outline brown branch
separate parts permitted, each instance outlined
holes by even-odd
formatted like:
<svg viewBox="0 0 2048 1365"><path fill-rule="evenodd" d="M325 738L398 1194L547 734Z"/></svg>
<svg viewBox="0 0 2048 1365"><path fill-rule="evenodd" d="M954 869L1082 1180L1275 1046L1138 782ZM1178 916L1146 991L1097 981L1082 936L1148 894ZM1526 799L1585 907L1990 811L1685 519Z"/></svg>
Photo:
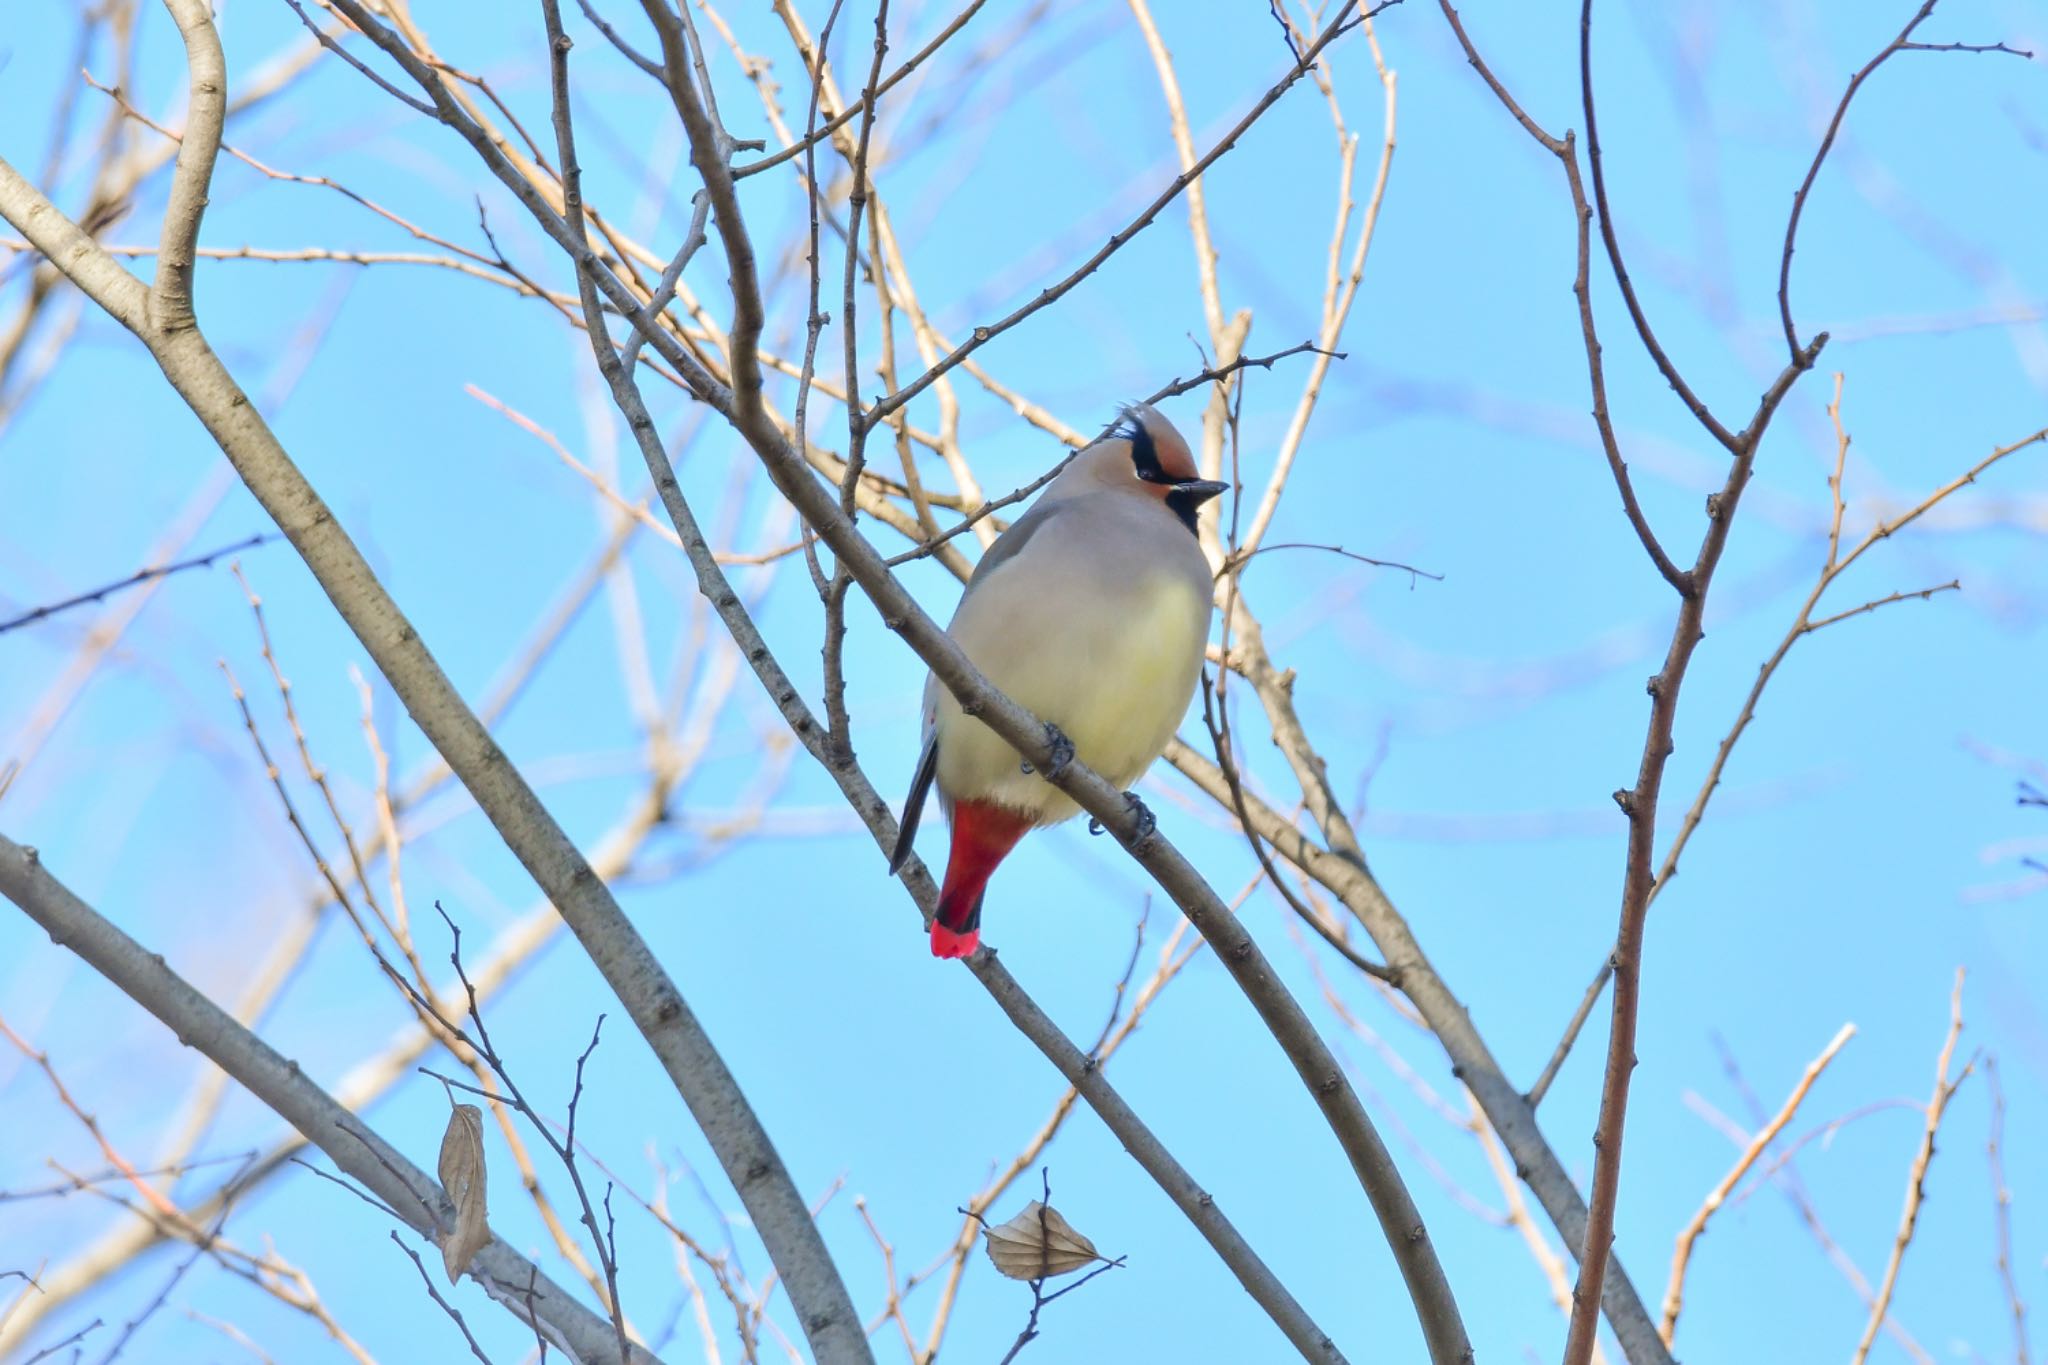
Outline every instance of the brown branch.
<svg viewBox="0 0 2048 1365"><path fill-rule="evenodd" d="M1601 236L1616 284L1643 346L1661 374L1694 417L1716 439L1733 451L1737 440L1696 395L1658 342L1623 260L1607 195L1595 108L1591 55L1593 0L1581 0L1579 46L1582 106L1585 118L1588 160ZM1793 348L1795 360L1801 350L1795 342ZM1567 133L1566 141L1568 148L1572 137Z"/></svg>
<svg viewBox="0 0 2048 1365"><path fill-rule="evenodd" d="M1581 178L1574 135L1569 132L1561 139L1552 136L1527 115L1481 57L1449 0L1438 2L1467 59L1502 104L1532 138L1557 158L1566 178L1577 230L1573 287L1587 363L1592 404L1591 415L1629 524L1660 574L1683 596L1691 593L1692 585L1662 546L1641 509L1608 407L1603 355L1590 293L1591 248L1590 229L1594 213ZM1612 241L1600 175L1597 145L1592 152L1596 194L1603 196L1600 214L1603 233ZM1611 258L1632 307L1634 300L1615 247ZM1585 95L1589 120L1591 115L1590 75L1585 76ZM1669 364L1658 351L1659 364Z"/></svg>
<svg viewBox="0 0 2048 1365"><path fill-rule="evenodd" d="M1841 419L1842 376L1838 374L1828 412L1836 437L1836 461L1829 482L1832 510L1826 553L1815 583L1778 645L1762 664L1735 719L1717 747L1715 757L1660 866L1651 893L1652 901L1677 873L1680 857L1700 825L1734 748L1754 719L1760 696L1799 640L1828 626L1909 598L1924 600L1938 592L1960 589L1956 581L1919 590L1896 592L1816 620L1812 614L1829 588L1871 549L1911 525L2001 461L2018 452L2048 441L2048 426L1994 449L1963 473L1932 490L1915 504L1894 516L1877 518L1862 538L1844 552L1841 547L1846 504L1843 482L1850 439Z"/></svg>
<svg viewBox="0 0 2048 1365"><path fill-rule="evenodd" d="M1708 589L1725 547L1737 508L1754 466L1755 445L1752 441L1738 452L1722 490L1708 497L1708 524L1683 597L1662 669L1648 681L1651 709L1635 785L1614 794L1629 825L1619 927L1613 952L1612 1022L1599 1114L1594 1136L1596 1155L1572 1318L1564 1357L1565 1365L1586 1365L1596 1336L1601 1287L1611 1250L1628 1095L1636 1062L1635 1045L1647 911L1654 885L1652 872L1657 804L1673 738L1679 694L1694 651L1704 635L1703 622Z"/></svg>
<svg viewBox="0 0 2048 1365"><path fill-rule="evenodd" d="M1480 1146L1505 1202L1508 1224L1517 1231L1543 1276L1560 1311L1568 1316L1571 1308L1571 1280L1563 1260L1554 1250L1530 1214L1522 1196L1520 1180L1509 1162L1498 1137L1486 1120L1476 1097L1468 1090L1467 1095L1472 1111L1468 1127ZM1596 1347L1592 1365L1605 1365L1604 1356Z"/></svg>
<svg viewBox="0 0 2048 1365"><path fill-rule="evenodd" d="M1794 197L1781 254L1778 288L1779 309L1783 333L1795 365L1802 353L1789 299L1789 282L1798 226L1808 197L1857 92L1873 73L1894 55L1900 51L2003 52L2031 59L2032 54L2014 49L2003 43L1981 45L1955 44L1923 44L1910 41L1912 35L1931 14L1940 0L1926 0L1897 36L1863 66L1852 77L1831 118L1818 149Z"/></svg>
<svg viewBox="0 0 2048 1365"><path fill-rule="evenodd" d="M1927 599L1936 593L1960 589L1957 580L1917 590L1895 592L1819 619L1811 615L1830 586L1873 546L1909 526L2007 456L2048 440L2048 427L1996 448L1963 474L1938 487L1905 512L1877 520L1863 538L1845 553L1841 551L1842 524L1846 508L1842 484L1849 438L1841 422L1841 375L1828 411L1837 437L1837 458L1829 483L1833 509L1826 554L1816 583L1777 646L1762 664L1731 726L1719 742L1715 756L1660 865L1648 895L1652 903L1677 873L1681 856L1701 824L1712 797L1719 788L1731 754L1753 720L1762 694L1799 640L1826 627L1898 602ZM1611 952L1596 972L1561 1039L1528 1095L1531 1104L1539 1104L1570 1052L1598 996L1612 977L1614 959Z"/></svg>

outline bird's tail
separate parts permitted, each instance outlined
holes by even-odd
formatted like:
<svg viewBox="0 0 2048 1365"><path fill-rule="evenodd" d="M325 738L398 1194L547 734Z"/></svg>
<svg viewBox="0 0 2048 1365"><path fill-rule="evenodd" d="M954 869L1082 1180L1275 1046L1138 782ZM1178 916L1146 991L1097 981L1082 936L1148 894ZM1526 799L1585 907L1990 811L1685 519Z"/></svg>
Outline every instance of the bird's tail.
<svg viewBox="0 0 2048 1365"><path fill-rule="evenodd" d="M962 801L954 807L951 851L931 930L931 951L938 958L960 958L972 954L979 945L979 922L986 885L994 870L1032 825L1031 817L999 806Z"/></svg>

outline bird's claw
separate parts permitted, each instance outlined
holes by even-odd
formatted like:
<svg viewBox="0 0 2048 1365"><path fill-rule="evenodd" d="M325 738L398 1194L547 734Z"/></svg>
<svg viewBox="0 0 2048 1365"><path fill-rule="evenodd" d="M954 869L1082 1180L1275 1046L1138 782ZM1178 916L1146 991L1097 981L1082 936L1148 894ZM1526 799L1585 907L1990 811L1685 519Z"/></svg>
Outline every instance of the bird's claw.
<svg viewBox="0 0 2048 1365"><path fill-rule="evenodd" d="M1076 757L1073 743L1057 726L1047 721L1044 726L1045 737L1051 751L1050 761L1045 773L1048 779L1054 779L1061 775Z"/></svg>
<svg viewBox="0 0 2048 1365"><path fill-rule="evenodd" d="M1123 792L1123 798L1127 807L1133 814L1136 824L1129 846L1134 850L1148 843L1157 829L1157 820L1142 799L1133 792Z"/></svg>
<svg viewBox="0 0 2048 1365"><path fill-rule="evenodd" d="M1056 780L1075 759L1074 743L1055 725L1047 721L1043 726L1045 739L1050 751L1050 760L1042 773L1048 781ZM1021 764L1021 771L1028 774L1037 771L1028 760Z"/></svg>
<svg viewBox="0 0 2048 1365"><path fill-rule="evenodd" d="M1126 791L1122 794L1127 809L1133 814L1136 824L1128 846L1134 850L1141 848L1151 839L1157 828L1157 820L1146 804L1135 793ZM1091 836L1104 834L1105 828L1099 819L1091 817L1088 822L1088 831Z"/></svg>

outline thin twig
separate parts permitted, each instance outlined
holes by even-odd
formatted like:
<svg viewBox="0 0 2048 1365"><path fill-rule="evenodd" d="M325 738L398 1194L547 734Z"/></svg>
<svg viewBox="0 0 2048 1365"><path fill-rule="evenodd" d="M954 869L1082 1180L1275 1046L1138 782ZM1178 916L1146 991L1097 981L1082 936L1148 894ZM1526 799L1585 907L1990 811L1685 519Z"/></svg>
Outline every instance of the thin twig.
<svg viewBox="0 0 2048 1365"><path fill-rule="evenodd" d="M435 1285L418 1252L400 1237L394 1228L389 1233L390 1238L415 1264L428 1294L435 1304L441 1308L444 1314L453 1320L462 1334L472 1355L485 1365L493 1365L458 1310L446 1300Z"/></svg>
<svg viewBox="0 0 2048 1365"><path fill-rule="evenodd" d="M219 558L266 544L279 538L275 532L262 532L198 556L164 565L140 569L126 577L69 598L35 608L18 616L0 622L0 634L44 620L77 606L100 602L110 595L140 584L167 577L189 569L211 567Z"/></svg>
<svg viewBox="0 0 2048 1365"><path fill-rule="evenodd" d="M1915 1231L1939 1126L1949 1100L1971 1070L1968 1064L1952 1083L1949 1078L1949 1068L1963 1024L1962 997L1965 974L1962 968L1957 969L1951 998L1949 1027L1937 1061L1937 1077L1927 1108L1923 1135L1909 1172L1906 1195L1895 1239L1871 1312L1852 1357L1852 1365L1862 1365L1884 1320L1897 1281L1903 1257Z"/></svg>
<svg viewBox="0 0 2048 1365"><path fill-rule="evenodd" d="M1595 212L1586 194L1579 167L1574 133L1568 132L1562 140L1551 135L1527 115L1481 57L1449 0L1438 2L1467 59L1502 104L1528 134L1557 159L1565 175L1576 226L1574 293L1586 359L1592 403L1591 415L1629 524L1662 577L1683 595L1688 589L1687 579L1663 547L1641 509L1608 406L1604 362L1591 295L1591 223ZM1590 111L1591 85L1588 76L1584 91ZM1598 186L1598 155L1593 162ZM1603 205L1602 226L1607 227Z"/></svg>
<svg viewBox="0 0 2048 1365"><path fill-rule="evenodd" d="M1209 151L1181 173L1135 218L1112 236L1073 272L1041 291L1031 301L994 323L975 327L972 336L917 379L865 411L860 420L870 428L907 403L995 337L1005 333L1065 295L1155 219L1159 213L1233 145L1312 66L1316 57L1330 44L1364 20L1352 6L1346 5L1296 62ZM1383 0L1364 15L1369 18L1400 0Z"/></svg>
<svg viewBox="0 0 2048 1365"><path fill-rule="evenodd" d="M1200 680L1204 725L1208 729L1218 764L1228 782L1240 829L1250 846L1268 884L1296 914L1358 970L1379 981L1398 986L1400 973L1387 965L1365 958L1328 922L1302 902L1287 885L1272 862L1265 843L1254 830L1244 796L1242 782L1232 748L1227 706L1220 704L1219 689L1205 667Z"/></svg>
<svg viewBox="0 0 2048 1365"><path fill-rule="evenodd" d="M872 82L855 103L847 106L821 126L808 129L803 140L754 162L732 168L734 179L740 180L767 170L811 149L821 140L834 135L857 115L871 117L879 98L916 70L962 29L982 8L987 0L969 0L968 4L922 47L886 78Z"/></svg>
<svg viewBox="0 0 2048 1365"><path fill-rule="evenodd" d="M1708 1194L1678 1237L1663 1308L1661 1333L1667 1346L1673 1344L1677 1322L1682 1306L1684 1280L1693 1248L1711 1218L1751 1166L1791 1120L1822 1071L1856 1032L1854 1024L1844 1024L1827 1046L1808 1066L1777 1113L1756 1132L1730 1169Z"/></svg>
<svg viewBox="0 0 2048 1365"><path fill-rule="evenodd" d="M2030 1365L2026 1306L2015 1275L2011 1219L2012 1195L2005 1176L2002 1155L2005 1115L2005 1103L1995 1055L1987 1054L1985 1058L1986 1079L1990 1095L1990 1114L1987 1147L1987 1160L1994 1201L1996 1262L2001 1284L2010 1307L2015 1341L2014 1365Z"/></svg>
<svg viewBox="0 0 2048 1365"><path fill-rule="evenodd" d="M957 524L884 562L892 568L928 555L1001 509L1026 500L1057 478L1079 453L1075 449L1038 477L997 499L982 501ZM1247 368L1257 367L1269 370L1276 361L1306 352L1345 360L1347 353L1323 351L1312 342L1307 342L1261 357L1238 357L1226 363L1207 368L1191 378L1173 380L1141 401L1149 405L1221 381ZM1097 436L1098 441L1113 428L1114 422ZM1408 569L1407 565L1391 564L1387 566Z"/></svg>
<svg viewBox="0 0 2048 1365"><path fill-rule="evenodd" d="M1444 581L1444 574L1420 569L1407 563L1376 558L1350 551L1341 546L1294 542L1281 542L1261 545L1253 548L1233 550L1226 558L1224 565L1217 572L1217 576L1234 571L1255 556L1281 550L1308 550L1335 554L1341 557L1376 567L1389 568L1408 573L1411 578L1411 588L1417 579L1427 579L1438 582Z"/></svg>
<svg viewBox="0 0 2048 1365"><path fill-rule="evenodd" d="M1781 329L1795 362L1801 353L1789 296L1791 267L1798 229L1808 197L1823 164L1848 113L1851 102L1864 83L1895 54L1902 51L2003 52L2031 59L2031 53L2019 51L2001 43L1981 45L1951 44L1934 45L1911 42L1911 36L1931 14L1940 0L1925 0L1899 34L1864 65L1852 77L1831 118L1814 157L1794 197L1781 252L1778 293Z"/></svg>
<svg viewBox="0 0 2048 1365"><path fill-rule="evenodd" d="M1623 260L1608 198L1596 114L1591 52L1593 0L1582 0L1579 29L1579 67L1589 169L1600 232L1613 276L1643 346L1660 373L1701 426L1733 452L1736 439L1695 394L1656 337ZM1669 565L1659 563L1667 579L1674 577ZM1795 359L1801 349L1794 343Z"/></svg>
<svg viewBox="0 0 2048 1365"><path fill-rule="evenodd" d="M1124 1267L1125 1257L1103 1258L1104 1264L1095 1267L1075 1281L1050 1294L1044 1293L1045 1275L1028 1281L1032 1296L1026 1323L998 1365L1010 1365L1030 1342L1040 1335L1038 1324L1042 1310L1057 1299L1080 1288L1093 1279L1109 1270ZM1039 1215L1041 1246L1040 1269L1044 1268L1050 1256L1051 1235L1047 1219L1051 1210L1049 1168L1041 1168L1042 1190Z"/></svg>

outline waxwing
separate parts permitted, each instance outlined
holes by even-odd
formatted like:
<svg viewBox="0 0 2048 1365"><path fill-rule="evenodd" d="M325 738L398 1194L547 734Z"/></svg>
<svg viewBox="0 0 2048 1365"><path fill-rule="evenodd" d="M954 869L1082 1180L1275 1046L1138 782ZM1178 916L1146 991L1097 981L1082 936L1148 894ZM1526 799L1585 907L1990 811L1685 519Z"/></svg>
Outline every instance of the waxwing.
<svg viewBox="0 0 2048 1365"><path fill-rule="evenodd" d="M1082 451L985 553L967 586L947 632L992 685L1064 735L1077 758L1118 787L1129 788L1158 757L1179 727L1199 678L1212 610L1212 574L1195 533L1199 509L1228 485L1200 478L1185 440L1155 408L1128 406L1108 435ZM955 697L934 677L924 689L924 743L890 865L892 874L908 858L925 799L934 784L951 828L951 848L930 940L935 957L963 957L977 950L984 889L996 867L1026 832L1076 815L1079 808L982 722L964 715Z"/></svg>

